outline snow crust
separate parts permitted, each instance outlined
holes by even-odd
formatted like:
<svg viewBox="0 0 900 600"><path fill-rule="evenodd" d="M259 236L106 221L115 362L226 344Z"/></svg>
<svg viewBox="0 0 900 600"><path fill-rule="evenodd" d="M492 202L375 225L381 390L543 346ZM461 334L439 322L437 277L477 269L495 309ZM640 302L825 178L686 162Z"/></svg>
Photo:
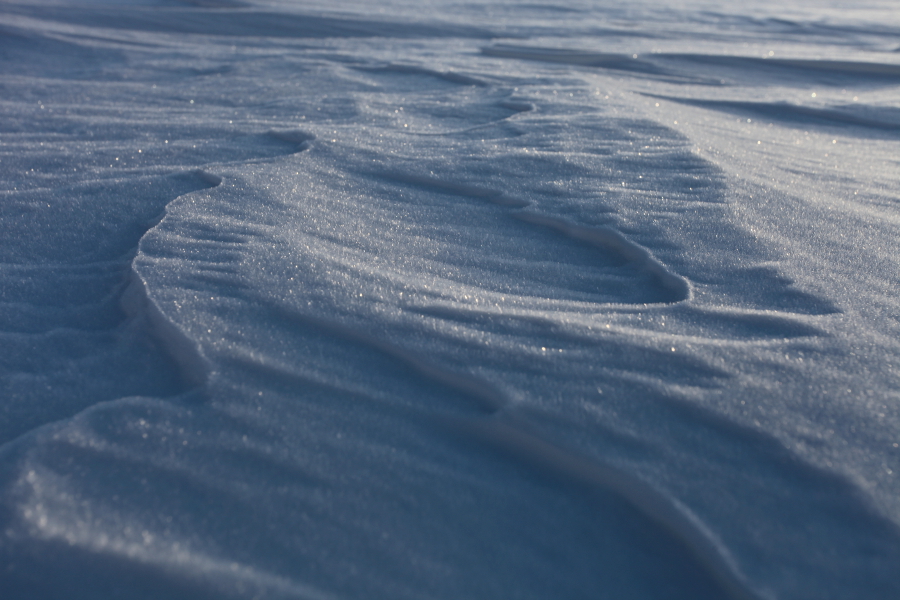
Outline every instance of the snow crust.
<svg viewBox="0 0 900 600"><path fill-rule="evenodd" d="M43 0L0 3L0 566L2 598L291 598L894 599L900 597L900 189L897 185L900 125L900 15L892 3L658 2L387 1L375 3L256 0Z"/></svg>

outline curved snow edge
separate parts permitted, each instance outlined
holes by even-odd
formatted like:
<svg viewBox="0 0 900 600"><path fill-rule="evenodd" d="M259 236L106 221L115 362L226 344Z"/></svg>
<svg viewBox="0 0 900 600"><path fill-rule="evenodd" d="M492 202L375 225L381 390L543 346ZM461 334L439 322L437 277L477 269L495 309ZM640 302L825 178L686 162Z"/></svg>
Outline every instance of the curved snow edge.
<svg viewBox="0 0 900 600"><path fill-rule="evenodd" d="M729 600L775 600L771 594L752 585L725 544L706 525L697 515L677 499L666 495L638 477L610 464L587 458L557 445L529 432L526 424L513 417L511 422L504 422L495 418L490 420L460 419L452 422L463 431L536 464L541 465L559 476L613 492L682 542L698 563L720 587Z"/></svg>
<svg viewBox="0 0 900 600"><path fill-rule="evenodd" d="M161 344L178 365L185 382L192 386L202 386L208 379L213 369L212 363L203 353L198 343L192 339L163 313L159 306L149 295L146 282L138 273L133 262L132 264L129 283L121 298L121 306L128 316L138 319L145 319L151 333Z"/></svg>
<svg viewBox="0 0 900 600"><path fill-rule="evenodd" d="M689 281L671 271L647 249L630 240L618 231L608 227L589 227L575 224L563 219L527 212L520 212L512 215L522 221L547 227L574 239L615 252L624 259L655 278L659 285L673 294L674 298L664 303L673 303L691 299L692 293Z"/></svg>

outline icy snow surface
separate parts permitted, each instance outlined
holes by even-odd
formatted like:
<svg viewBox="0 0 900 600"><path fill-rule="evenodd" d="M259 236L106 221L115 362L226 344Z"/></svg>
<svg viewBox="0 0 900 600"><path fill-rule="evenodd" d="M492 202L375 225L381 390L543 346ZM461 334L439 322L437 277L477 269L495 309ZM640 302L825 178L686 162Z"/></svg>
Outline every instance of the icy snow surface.
<svg viewBox="0 0 900 600"><path fill-rule="evenodd" d="M596 599L887 600L900 598L900 15L895 2L740 2L431 0L370 2L185 0L1 1L0 6L0 391L0 597L7 599Z"/></svg>

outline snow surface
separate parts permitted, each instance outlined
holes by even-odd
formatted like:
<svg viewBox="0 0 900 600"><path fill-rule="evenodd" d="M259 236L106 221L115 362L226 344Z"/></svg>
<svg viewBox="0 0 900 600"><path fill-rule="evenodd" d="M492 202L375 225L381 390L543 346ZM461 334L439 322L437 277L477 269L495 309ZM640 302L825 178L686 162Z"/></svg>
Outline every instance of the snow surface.
<svg viewBox="0 0 900 600"><path fill-rule="evenodd" d="M266 0L103 0L0 2L0 383L0 596L5 599L477 599L900 599L900 144L900 15L894 2L676 2L452 0L349 2Z"/></svg>

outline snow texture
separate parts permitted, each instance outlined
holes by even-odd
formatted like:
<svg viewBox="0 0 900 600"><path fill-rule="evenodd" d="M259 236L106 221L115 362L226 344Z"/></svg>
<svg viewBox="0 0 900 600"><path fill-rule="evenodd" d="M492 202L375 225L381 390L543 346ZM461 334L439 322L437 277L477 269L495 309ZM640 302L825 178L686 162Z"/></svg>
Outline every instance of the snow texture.
<svg viewBox="0 0 900 600"><path fill-rule="evenodd" d="M794 2L387 0L377 3L269 0L2 0L0 9L0 595L5 599L392 599L890 600L900 598L900 49L900 16L893 2Z"/></svg>

